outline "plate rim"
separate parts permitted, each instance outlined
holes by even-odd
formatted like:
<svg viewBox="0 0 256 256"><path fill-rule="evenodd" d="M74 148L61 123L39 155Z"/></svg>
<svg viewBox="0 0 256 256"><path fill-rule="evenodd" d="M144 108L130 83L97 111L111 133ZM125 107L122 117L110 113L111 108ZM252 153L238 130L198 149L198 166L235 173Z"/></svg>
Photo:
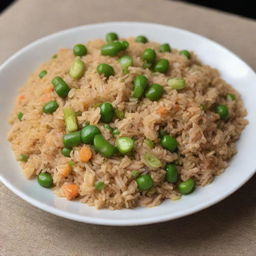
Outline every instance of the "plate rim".
<svg viewBox="0 0 256 256"><path fill-rule="evenodd" d="M172 214L152 217L146 217L143 219L119 219L121 220L113 219L105 219L98 217L94 217L82 216L62 210L41 202L27 195L19 189L14 186L0 174L0 181L10 190L15 194L30 204L42 210L52 214L72 220L91 224L115 226L136 226L157 223L172 220L193 214L214 205L228 197L243 186L256 172L255 166L251 173L238 184L240 185L226 191L224 195L222 194L210 201L198 204L191 208L173 213ZM18 50L3 62L0 67L0 73L14 60L32 47L36 46L37 44L42 43L55 37L64 34L69 33L75 30L80 29L93 27L130 24L137 25L135 24L150 26L161 27L167 29L169 29L191 35L207 41L215 45L214 46L226 51L245 65L248 69L254 75L256 80L256 75L252 67L237 55L224 46L213 40L196 33L183 29L167 25L155 23L128 21L117 21L113 22L94 23L78 26L59 31L42 37L35 40Z"/></svg>

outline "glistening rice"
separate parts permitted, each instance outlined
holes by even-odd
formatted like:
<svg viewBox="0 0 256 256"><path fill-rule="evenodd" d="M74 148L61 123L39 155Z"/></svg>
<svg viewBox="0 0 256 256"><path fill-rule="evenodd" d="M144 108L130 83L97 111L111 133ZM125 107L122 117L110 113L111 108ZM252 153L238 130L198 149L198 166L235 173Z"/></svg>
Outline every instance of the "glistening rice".
<svg viewBox="0 0 256 256"><path fill-rule="evenodd" d="M166 172L164 168L167 163L175 163L178 169L179 179L183 181L193 178L198 186L203 186L209 183L228 166L228 162L236 152L236 142L247 122L244 118L246 113L239 94L221 78L217 70L201 63L193 52L190 59L180 55L179 50L174 49L170 52L159 52L159 44L154 42L142 43L135 42L134 38L128 38L129 46L125 51L113 57L102 55L100 49L106 43L102 40L89 41L86 45L88 54L80 58L86 65L85 74L78 80L72 79L69 74L69 70L75 58L71 49L60 49L57 54L57 58L52 58L36 70L21 89L10 118L11 129L8 138L17 157L21 154L29 156L27 162L21 162L24 173L27 178L33 178L43 171L52 174L55 192L61 196L66 196L63 192L63 184L75 184L78 188L78 198L82 202L97 208L107 208L111 209L132 208L139 206L146 206L151 207L159 204L165 199L175 200L180 198L180 194L177 188L177 183L168 183L165 179ZM67 106L77 112L81 114L77 116L79 126L86 121L98 127L105 139L114 145L117 137L127 136L134 138L135 144L132 154L124 155L117 154L109 158L104 157L90 146L93 155L89 162L80 162L80 152L82 145L73 148L70 157L65 157L61 152L63 145L63 136L66 132L63 111ZM139 100L131 97L133 86L133 78L138 75L145 75L148 79L150 84L156 83L162 85L165 92L159 101L151 101L145 97ZM110 125L120 131L119 135L113 136L100 120L101 116L98 104L104 102L110 102L114 107L126 113L122 120L116 118ZM157 58L166 58L170 64L169 70L164 74L143 68L143 63L141 56L146 48L153 48L157 53ZM178 151L171 152L163 148L160 144L159 133L161 129L175 137L178 143ZM61 76L71 89L65 99L60 98L52 88L51 80L57 76ZM139 191L136 181L132 174L135 169L139 175L149 173L153 180L154 186L148 190ZM151 153L160 160L163 165L159 168L151 168L146 165L142 155L146 153ZM97 66L102 63L110 64L114 69L116 74L107 78L97 73ZM129 74L124 74L118 58L124 54L133 57L133 65L129 67ZM169 78L182 77L186 82L186 88L179 90L172 89L167 82ZM229 120L221 120L219 115L213 110L217 104L225 104L229 110ZM58 109L52 114L46 114L42 112L42 107L47 101L55 100L59 105ZM69 162L73 161L69 175L63 175L63 171ZM145 138L152 140L156 144L152 149L145 144ZM105 185L103 189L97 190L94 184L101 180ZM37 77L41 70L47 70L47 74L42 78ZM235 100L227 99L227 94L234 94ZM24 113L21 122L16 115L20 112Z"/></svg>

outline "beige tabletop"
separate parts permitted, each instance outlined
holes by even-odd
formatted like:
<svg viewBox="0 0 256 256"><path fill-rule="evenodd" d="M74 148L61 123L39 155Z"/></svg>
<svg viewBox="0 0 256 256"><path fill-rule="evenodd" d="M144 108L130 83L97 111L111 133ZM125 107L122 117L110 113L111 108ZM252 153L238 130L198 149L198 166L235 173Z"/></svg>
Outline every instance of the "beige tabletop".
<svg viewBox="0 0 256 256"><path fill-rule="evenodd" d="M0 184L0 256L70 256L93 255L164 255L197 256L204 255L217 256L256 255L256 182L255 177L230 197L214 206L188 217L160 224L136 227L112 227L91 225L75 222L51 215L28 204L8 190L4 185ZM20 48L36 39L56 31L80 25L109 21L141 21L161 23L186 29L203 35L220 43L233 51L246 61L255 71L256 67L256 22L251 20L177 2L160 0L20 0L3 13L0 17L0 63Z"/></svg>

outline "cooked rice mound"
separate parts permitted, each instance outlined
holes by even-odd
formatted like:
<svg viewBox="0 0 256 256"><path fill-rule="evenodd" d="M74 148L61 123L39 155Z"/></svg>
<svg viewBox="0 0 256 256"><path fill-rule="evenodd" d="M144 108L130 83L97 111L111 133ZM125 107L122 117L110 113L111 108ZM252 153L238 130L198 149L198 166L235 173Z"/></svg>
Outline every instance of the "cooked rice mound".
<svg viewBox="0 0 256 256"><path fill-rule="evenodd" d="M229 160L236 152L236 142L247 123L245 119L246 111L243 106L240 95L228 84L221 77L217 70L201 63L192 52L190 60L179 54L178 50L173 49L171 53L167 52L162 53L158 51L159 43L149 42L145 44L135 42L134 38L128 38L129 46L125 52L115 57L102 56L100 50L101 46L106 43L102 40L95 40L87 43L88 54L82 58L86 66L85 76L78 80L73 80L69 74L70 67L75 58L71 49L60 49L56 58L51 59L39 67L29 78L20 91L10 118L11 129L8 138L17 157L21 154L29 155L28 162L21 162L24 173L27 178L34 178L42 171L52 174L54 185L54 191L60 196L65 196L62 189L63 184L76 184L79 189L78 200L96 208L107 208L111 209L132 208L139 206L156 206L166 199L176 200L181 197L175 185L165 181L165 163L176 163L180 180L186 180L192 177L196 182L197 186L203 186L213 181L214 177L222 173L228 165ZM110 158L105 158L91 148L93 154L91 159L86 163L80 161L79 153L82 146L73 148L70 158L63 156L61 152L63 145L63 135L66 134L63 112L63 107L71 107L74 111L82 113L77 117L79 125L86 121L98 127L103 135L111 144L115 144L116 137L127 136L134 138L135 142L133 154L129 155L115 155ZM163 86L165 92L159 101L151 101L145 97L140 100L131 97L134 76L144 74L149 80L150 84L157 83ZM116 119L110 124L121 132L118 136L113 136L100 120L100 110L97 104L103 102L110 102L114 107L126 112L123 120ZM146 48L154 48L157 53L157 58L165 58L169 60L170 68L166 74L156 73L142 67L141 55ZM149 173L154 181L154 187L149 190L142 192L138 190L136 180L131 176L134 170L138 170L140 174ZM178 140L178 148L177 152L171 152L163 148L159 142L159 132L162 128ZM66 99L60 98L53 89L51 81L56 76L61 76L71 89ZM153 153L162 163L162 167L157 169L151 168L146 165L142 156L148 152ZM118 58L124 54L133 57L133 66L129 68L129 74L123 74ZM173 77L183 77L186 82L186 88L181 90L175 90L169 87L166 81ZM106 78L96 72L96 67L102 63L107 63L115 69L115 75ZM229 113L229 119L223 122L213 109L217 103L228 105ZM60 107L52 114L46 114L42 112L42 105L51 100L56 100ZM155 142L155 146L152 150L144 143L145 137ZM106 186L101 190L94 189L96 181L103 181ZM71 159L74 163L66 175L62 174ZM47 75L41 79L37 76L41 70L47 70ZM229 92L236 96L236 100L227 100L226 96ZM16 116L19 112L25 113L21 122Z"/></svg>

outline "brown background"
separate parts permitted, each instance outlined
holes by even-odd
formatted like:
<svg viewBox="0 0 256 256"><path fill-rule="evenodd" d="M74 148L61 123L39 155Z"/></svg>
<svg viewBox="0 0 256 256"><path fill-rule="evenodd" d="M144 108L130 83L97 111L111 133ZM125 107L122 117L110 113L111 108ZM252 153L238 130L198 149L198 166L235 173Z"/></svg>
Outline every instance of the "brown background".
<svg viewBox="0 0 256 256"><path fill-rule="evenodd" d="M225 255L229 256L246 255L251 256L256 254L256 182L255 177L234 194L217 205L193 215L181 219L154 225L135 227L110 227L85 224L75 222L54 216L29 205L0 184L0 256L43 256L48 255L52 256L109 255L197 255ZM36 39L56 31L79 25L108 21L143 21L160 23L180 27L201 34L222 44L236 53L256 70L256 22L239 17L171 1L157 0L20 0L0 16L0 63L17 50Z"/></svg>

